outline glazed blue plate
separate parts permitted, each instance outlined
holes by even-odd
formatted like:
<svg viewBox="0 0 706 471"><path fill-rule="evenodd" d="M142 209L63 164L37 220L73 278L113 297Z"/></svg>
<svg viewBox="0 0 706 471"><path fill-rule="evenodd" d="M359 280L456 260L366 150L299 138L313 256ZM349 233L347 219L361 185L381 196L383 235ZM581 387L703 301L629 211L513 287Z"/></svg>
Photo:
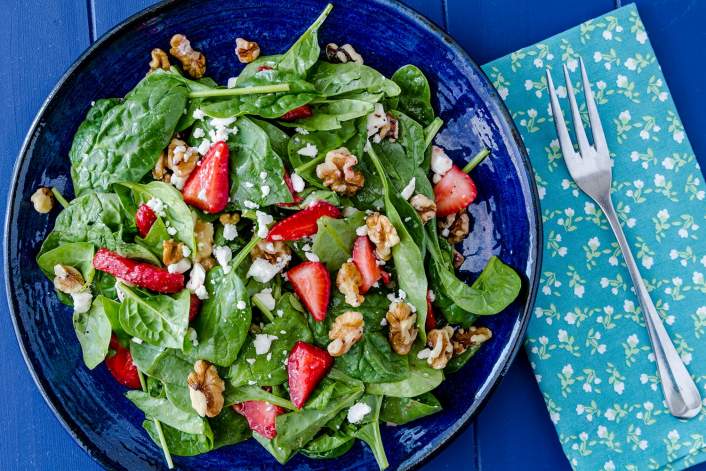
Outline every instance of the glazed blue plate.
<svg viewBox="0 0 706 471"><path fill-rule="evenodd" d="M33 212L29 197L38 186L56 186L67 195L72 194L67 157L74 133L95 98L124 96L145 74L151 48L167 49L171 35L183 32L208 59L208 74L222 84L242 68L233 54L235 36L256 39L265 55L284 51L313 20L325 5L324 1L246 0L231 3L227 1L164 2L127 20L94 44L67 72L46 101L29 132L16 165L5 227L7 293L18 340L32 375L54 413L80 445L104 467L118 469L160 469L165 467L160 449L154 445L140 425L144 416L125 397L103 365L90 372L85 368L71 322L71 311L57 300L51 285L35 264L35 254L54 222L56 211L48 217ZM339 0L323 27L319 42L352 43L367 63L389 76L400 66L411 62L422 69L431 82L436 108L446 124L436 140L460 165L485 145L493 154L473 172L480 198L469 208L474 220L473 231L458 248L465 255L462 274L472 281L493 253L522 273L525 285L519 299L501 314L481 319L479 324L491 327L494 336L462 370L452 376L435 391L445 410L438 414L401 427L383 426L383 439L392 470L416 467L444 445L468 423L505 372L521 344L535 294L540 263L541 227L536 189L524 147L503 104L487 78L455 42L417 13L388 0ZM194 458L174 458L178 469L270 469L278 466L266 451L252 440ZM377 469L370 450L360 444L335 462L310 460L296 455L285 468L315 470Z"/></svg>

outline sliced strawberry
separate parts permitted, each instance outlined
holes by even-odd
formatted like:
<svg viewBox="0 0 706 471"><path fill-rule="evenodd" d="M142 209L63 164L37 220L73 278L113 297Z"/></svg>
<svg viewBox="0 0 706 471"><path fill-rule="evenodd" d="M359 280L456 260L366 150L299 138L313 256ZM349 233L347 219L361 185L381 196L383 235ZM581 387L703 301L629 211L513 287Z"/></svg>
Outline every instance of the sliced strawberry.
<svg viewBox="0 0 706 471"><path fill-rule="evenodd" d="M133 389L137 389L141 387L139 379L138 371L133 362L131 354L129 350L120 344L115 335L111 335L110 346L114 353L106 357L105 362L107 368L111 374L120 384Z"/></svg>
<svg viewBox="0 0 706 471"><path fill-rule="evenodd" d="M305 118L311 117L313 114L312 108L308 105L303 105L289 111L282 115L279 119L283 121L294 121Z"/></svg>
<svg viewBox="0 0 706 471"><path fill-rule="evenodd" d="M301 263L287 272L288 279L297 295L315 320L320 322L325 319L330 298L330 290L331 282L329 273L324 264L320 262L313 262L310 261Z"/></svg>
<svg viewBox="0 0 706 471"><path fill-rule="evenodd" d="M292 196L293 201L286 203L277 203L277 206L282 207L288 207L295 206L301 203L303 199L294 189L291 178L288 172L285 169L284 174L284 180Z"/></svg>
<svg viewBox="0 0 706 471"><path fill-rule="evenodd" d="M287 364L288 372L288 380L290 397L292 402L297 408L301 409L315 388L331 367L334 360L326 350L299 340L294 346L289 355Z"/></svg>
<svg viewBox="0 0 706 471"><path fill-rule="evenodd" d="M192 293L190 296L189 320L189 323L196 318L199 314L202 302L199 297Z"/></svg>
<svg viewBox="0 0 706 471"><path fill-rule="evenodd" d="M436 328L437 323L433 309L431 298L431 291L428 290L426 300L427 298L427 315L425 323L425 329L427 332Z"/></svg>
<svg viewBox="0 0 706 471"><path fill-rule="evenodd" d="M340 210L331 204L325 201L318 201L303 210L299 211L280 221L271 228L268 234L267 239L271 241L291 241L296 240L316 234L318 230L317 222L320 217L326 216L334 218L341 218L341 214Z"/></svg>
<svg viewBox="0 0 706 471"><path fill-rule="evenodd" d="M447 216L451 214L456 213L464 209L475 200L477 193L476 187L470 176L454 165L441 179L434 187L435 199L437 210L437 216Z"/></svg>
<svg viewBox="0 0 706 471"><path fill-rule="evenodd" d="M273 439L277 435L276 426L276 417L286 411L282 408L263 400L251 400L232 405L234 411L245 417L251 430L269 439Z"/></svg>
<svg viewBox="0 0 706 471"><path fill-rule="evenodd" d="M353 245L352 256L353 261L362 277L363 283L360 287L360 292L364 294L377 283L382 276L382 271L379 267L372 243L366 234L366 236L358 236Z"/></svg>
<svg viewBox="0 0 706 471"><path fill-rule="evenodd" d="M101 248L96 253L93 259L93 265L96 269L110 274L128 283L160 293L175 293L184 289L184 275L179 273L169 273L166 269L155 266L148 263L135 261L122 256L105 248Z"/></svg>
<svg viewBox="0 0 706 471"><path fill-rule="evenodd" d="M138 209L135 215L135 220L136 226L141 237L146 237L155 221L157 220L157 216L155 212L146 204L141 204Z"/></svg>
<svg viewBox="0 0 706 471"><path fill-rule="evenodd" d="M185 183L182 191L185 202L208 213L218 213L226 207L229 197L229 150L225 141L219 141L214 143L195 169L190 175Z"/></svg>

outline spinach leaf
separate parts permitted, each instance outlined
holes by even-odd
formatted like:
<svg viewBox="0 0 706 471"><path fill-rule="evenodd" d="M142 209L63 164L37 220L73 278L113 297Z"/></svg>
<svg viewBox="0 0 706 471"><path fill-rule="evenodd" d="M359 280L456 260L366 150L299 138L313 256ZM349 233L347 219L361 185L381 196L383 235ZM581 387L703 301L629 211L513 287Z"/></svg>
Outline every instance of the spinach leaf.
<svg viewBox="0 0 706 471"><path fill-rule="evenodd" d="M168 399L153 397L147 393L141 391L133 390L126 393L127 398L145 413L146 417L156 419L162 423L174 428L185 433L194 434L207 434L210 430L207 421L201 417L193 410L189 413L174 406Z"/></svg>
<svg viewBox="0 0 706 471"><path fill-rule="evenodd" d="M217 365L226 367L231 365L235 360L247 336L251 321L251 312L248 294L242 281L236 270L232 270L227 274L223 274L223 270L220 266L209 270L205 283L209 296L203 303L200 314L196 319L193 326L197 333L198 345L194 347L193 356L207 360ZM241 304L245 306L242 310L236 307Z"/></svg>
<svg viewBox="0 0 706 471"><path fill-rule="evenodd" d="M267 121L253 118L249 119L262 129L267 134L272 148L279 157L287 157L288 153L288 145L290 138L288 134L275 125Z"/></svg>
<svg viewBox="0 0 706 471"><path fill-rule="evenodd" d="M296 41L279 59L276 66L277 70L286 72L290 72L300 76L305 76L310 68L316 63L320 55L320 48L318 42L318 30L332 9L334 5L328 4L319 16Z"/></svg>
<svg viewBox="0 0 706 471"><path fill-rule="evenodd" d="M410 367L408 373L403 380L394 382L371 384L367 385L367 392L373 394L395 397L414 397L430 391L436 388L442 382L444 378L442 370L437 370L430 367L426 362L426 360L422 360L417 357L419 347L413 349L409 356Z"/></svg>
<svg viewBox="0 0 706 471"><path fill-rule="evenodd" d="M50 280L54 280L54 266L58 264L70 266L77 269L81 274L87 286L92 282L95 272L92 262L95 250L94 244L87 242L77 242L75 243L65 243L51 250L44 252L37 258L37 262L41 270Z"/></svg>
<svg viewBox="0 0 706 471"><path fill-rule="evenodd" d="M224 394L225 402L225 406L227 406L252 400L263 400L275 405L291 410L295 410L295 407L290 400L280 397L258 386L252 385L243 385L236 387L227 386Z"/></svg>
<svg viewBox="0 0 706 471"><path fill-rule="evenodd" d="M189 387L185 378L183 382L179 384L167 383L162 383L166 398L176 407L186 412L193 413L194 410L192 406L189 390Z"/></svg>
<svg viewBox="0 0 706 471"><path fill-rule="evenodd" d="M311 105L313 114L312 116L291 122L280 122L281 125L288 127L297 127L305 129L309 131L326 131L340 129L344 122L368 115L374 110L374 105L366 101L350 99L337 99L318 102Z"/></svg>
<svg viewBox="0 0 706 471"><path fill-rule="evenodd" d="M91 189L106 190L111 183L122 181L138 181L153 168L160 153L168 144L183 113L189 89L177 78L167 74L149 74L120 102L101 103L99 110L88 115L87 119L81 126L69 153L72 166L71 171L74 189L80 195Z"/></svg>
<svg viewBox="0 0 706 471"><path fill-rule="evenodd" d="M162 266L161 251L158 253L159 257L147 247L144 246L138 243L132 243L118 242L114 250L120 255L127 258L139 260L147 262L157 266Z"/></svg>
<svg viewBox="0 0 706 471"><path fill-rule="evenodd" d="M174 349L166 349L153 346L146 343L139 344L131 341L130 346L131 355L135 364L140 371L163 382L178 385L184 385L190 372L193 370L193 363L184 357L182 353Z"/></svg>
<svg viewBox="0 0 706 471"><path fill-rule="evenodd" d="M150 344L157 346L181 349L184 343L184 338L188 324L188 318L190 303L190 293L186 289L173 296L142 293L121 283L118 288L123 292L124 298L120 308L120 323L124 331L133 336L137 337Z"/></svg>
<svg viewBox="0 0 706 471"><path fill-rule="evenodd" d="M385 452L380 431L379 424L380 411L383 397L379 395L364 394L360 402L366 403L371 408L371 412L364 418L361 426L354 434L355 437L360 439L366 443L370 448L378 464L380 470L386 469L389 465Z"/></svg>
<svg viewBox="0 0 706 471"><path fill-rule="evenodd" d="M241 415L237 413L230 407L224 407L221 413L215 418L208 420L213 433L214 439L214 449L242 442L250 438L252 435L246 419Z"/></svg>
<svg viewBox="0 0 706 471"><path fill-rule="evenodd" d="M335 459L345 454L352 448L355 443L355 437L347 431L338 430L340 431L324 431L309 442L304 447L299 450L300 453L309 458L316 459Z"/></svg>
<svg viewBox="0 0 706 471"><path fill-rule="evenodd" d="M394 82L388 79L378 71L368 66L352 62L342 64L325 62L317 62L310 76L310 81L323 96L330 97L353 92L365 92L375 94L382 92L387 96L397 96L400 92L400 87Z"/></svg>
<svg viewBox="0 0 706 471"><path fill-rule="evenodd" d="M448 363L445 369L445 371L449 373L453 373L461 369L477 352L481 348L482 344L480 345L473 345L469 347L466 351L459 355L455 355Z"/></svg>
<svg viewBox="0 0 706 471"><path fill-rule="evenodd" d="M297 451L296 449L276 444L275 443L276 438L272 440L268 439L256 432L252 433L253 438L275 458L282 465L286 464Z"/></svg>
<svg viewBox="0 0 706 471"><path fill-rule="evenodd" d="M413 421L436 413L442 410L441 404L431 392L428 392L416 397L385 397L383 401L380 416L380 420L397 425L403 425Z"/></svg>
<svg viewBox="0 0 706 471"><path fill-rule="evenodd" d="M428 82L422 71L413 65L405 65L397 70L392 76L392 80L400 87L401 91L397 108L426 127L434 118L434 111L431 105L431 94Z"/></svg>
<svg viewBox="0 0 706 471"><path fill-rule="evenodd" d="M157 264L162 265L163 244L171 238L167 231L167 228L162 218L158 217L153 224L144 239L143 239L138 236L135 237L136 242L146 248L159 258Z"/></svg>
<svg viewBox="0 0 706 471"><path fill-rule="evenodd" d="M185 433L162 423L162 428L167 447L172 455L181 456L194 456L205 453L212 450L214 441L212 433L202 434L193 434ZM150 437L160 448L162 446L153 420L145 420L142 424Z"/></svg>
<svg viewBox="0 0 706 471"><path fill-rule="evenodd" d="M353 215L344 219L337 219L326 217L319 218L317 222L318 229L312 245L312 250L319 258L321 262L325 263L330 271L338 270L342 264L346 262L351 256L353 244L357 236L356 229L364 224L365 212L359 211Z"/></svg>
<svg viewBox="0 0 706 471"><path fill-rule="evenodd" d="M101 296L97 296L93 302L90 311L83 313L74 312L72 322L82 350L84 362L89 369L93 369L104 360L108 352L111 335L111 323L105 311L103 303L104 300L109 301Z"/></svg>

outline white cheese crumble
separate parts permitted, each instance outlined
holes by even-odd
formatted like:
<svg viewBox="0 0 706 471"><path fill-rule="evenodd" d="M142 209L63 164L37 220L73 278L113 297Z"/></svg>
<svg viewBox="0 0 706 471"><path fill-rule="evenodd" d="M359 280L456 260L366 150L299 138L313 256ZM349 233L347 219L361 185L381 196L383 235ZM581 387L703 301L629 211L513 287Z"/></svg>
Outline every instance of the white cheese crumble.
<svg viewBox="0 0 706 471"><path fill-rule="evenodd" d="M195 292L198 288L204 285L206 273L204 267L199 263L195 263L191 271L189 280L187 283L186 288L190 290L191 292Z"/></svg>
<svg viewBox="0 0 706 471"><path fill-rule="evenodd" d="M237 83L237 77L229 77L227 81L227 88L232 89L230 88L235 88Z"/></svg>
<svg viewBox="0 0 706 471"><path fill-rule="evenodd" d="M420 350L417 355L417 358L421 360L428 359L431 353L431 351L429 348L425 348L421 350Z"/></svg>
<svg viewBox="0 0 706 471"><path fill-rule="evenodd" d="M249 200L244 200L243 203L244 206L249 209L255 209L259 208L259 205Z"/></svg>
<svg viewBox="0 0 706 471"><path fill-rule="evenodd" d="M211 126L218 129L221 128L225 128L229 126L235 122L237 118L233 117L228 117L230 118L212 118L210 121Z"/></svg>
<svg viewBox="0 0 706 471"><path fill-rule="evenodd" d="M213 254L217 261L223 268L223 273L228 274L231 270L230 263L232 259L232 251L230 247L226 246L215 246L213 249Z"/></svg>
<svg viewBox="0 0 706 471"><path fill-rule="evenodd" d="M166 230L168 234L173 236L176 235L177 231L177 229L173 227L167 227Z"/></svg>
<svg viewBox="0 0 706 471"><path fill-rule="evenodd" d="M354 424L360 423L365 417L367 415L372 411L371 407L367 403L363 402L358 402L351 406L348 410L347 415L347 419L349 423Z"/></svg>
<svg viewBox="0 0 706 471"><path fill-rule="evenodd" d="M195 138L201 138L205 136L205 133L203 129L201 128L197 128L193 130L192 136Z"/></svg>
<svg viewBox="0 0 706 471"><path fill-rule="evenodd" d="M379 324L383 327L387 326L388 322L386 318L384 316Z"/></svg>
<svg viewBox="0 0 706 471"><path fill-rule="evenodd" d="M269 195L270 191L270 187L267 185L262 185L261 188L261 192L263 197L265 197Z"/></svg>
<svg viewBox="0 0 706 471"><path fill-rule="evenodd" d="M157 216L164 217L166 216L165 209L166 205L161 199L157 198L152 198L146 202L147 206L151 208Z"/></svg>
<svg viewBox="0 0 706 471"><path fill-rule="evenodd" d="M416 178L412 177L408 184L404 187L400 194L403 199L408 200L410 199L413 194L415 189L416 183Z"/></svg>
<svg viewBox="0 0 706 471"><path fill-rule="evenodd" d="M223 232L223 236L225 240L230 241L234 240L238 235L238 233L236 225L234 224L226 223L228 224L224 224Z"/></svg>
<svg viewBox="0 0 706 471"><path fill-rule="evenodd" d="M263 171L259 174L260 179L264 180L265 179L267 178L268 174L267 172Z"/></svg>
<svg viewBox="0 0 706 471"><path fill-rule="evenodd" d="M367 120L367 137L375 136L373 139L374 142L380 142L380 138L378 133L380 129L384 126L388 124L388 119L385 111L381 103L376 103L374 109L372 113L368 115Z"/></svg>
<svg viewBox="0 0 706 471"><path fill-rule="evenodd" d="M189 257L191 254L191 250L186 245L182 245L182 256L185 257Z"/></svg>
<svg viewBox="0 0 706 471"><path fill-rule="evenodd" d="M239 310L243 310L246 309L247 305L245 301L243 300L239 300L236 304L236 308Z"/></svg>
<svg viewBox="0 0 706 471"><path fill-rule="evenodd" d="M175 263L167 265L167 269L169 273L184 273L191 268L191 261L187 258L183 258Z"/></svg>
<svg viewBox="0 0 706 471"><path fill-rule="evenodd" d="M262 258L258 258L254 260L249 269L246 276L251 277L262 283L267 283L278 273L285 267L291 257L287 256L283 256L281 260L274 264L273 264Z"/></svg>
<svg viewBox="0 0 706 471"><path fill-rule="evenodd" d="M368 232L368 230L367 225L363 225L356 228L356 235L359 236L366 236Z"/></svg>
<svg viewBox="0 0 706 471"><path fill-rule="evenodd" d="M269 231L268 226L270 224L274 221L273 217L270 215L261 211L256 211L256 216L258 229L257 230L257 236L261 238L266 238Z"/></svg>
<svg viewBox="0 0 706 471"><path fill-rule="evenodd" d="M192 117L196 120L201 120L206 116L204 112L200 108L193 111Z"/></svg>
<svg viewBox="0 0 706 471"><path fill-rule="evenodd" d="M190 327L187 331L187 334L189 339L194 347L197 347L199 343L198 340L197 333L195 329Z"/></svg>
<svg viewBox="0 0 706 471"><path fill-rule="evenodd" d="M198 147L197 150L201 155L205 155L208 151L210 149L211 145L210 141L206 139L204 139Z"/></svg>
<svg viewBox="0 0 706 471"><path fill-rule="evenodd" d="M305 252L305 257L310 261L314 262L318 262L320 261L319 256L312 252Z"/></svg>
<svg viewBox="0 0 706 471"><path fill-rule="evenodd" d="M293 189L295 192L299 192L303 191L305 187L305 183L302 177L300 176L296 173L292 173L290 177Z"/></svg>
<svg viewBox="0 0 706 471"><path fill-rule="evenodd" d="M179 190L183 189L183 187L188 177L189 176L179 176L175 173L170 176L170 182L173 186Z"/></svg>
<svg viewBox="0 0 706 471"><path fill-rule="evenodd" d="M284 314L283 310L282 309L278 309L276 312L276 313L278 317L282 317Z"/></svg>
<svg viewBox="0 0 706 471"><path fill-rule="evenodd" d="M272 294L272 288L265 288L253 296L256 299L266 307L270 311L275 308L276 302Z"/></svg>
<svg viewBox="0 0 706 471"><path fill-rule="evenodd" d="M262 355L268 353L271 347L272 342L278 339L278 337L273 335L267 334L256 334L253 343L257 355Z"/></svg>
<svg viewBox="0 0 706 471"><path fill-rule="evenodd" d="M93 297L90 289L86 289L77 293L71 293L72 301L73 299L74 311L76 313L83 313L88 312L92 305Z"/></svg>
<svg viewBox="0 0 706 471"><path fill-rule="evenodd" d="M429 290L428 293L428 295L430 302L434 302L436 299L436 298L435 294L433 290Z"/></svg>
<svg viewBox="0 0 706 471"><path fill-rule="evenodd" d="M296 127L295 130L296 133L300 134L305 135L309 134L309 131L305 129L300 127Z"/></svg>
<svg viewBox="0 0 706 471"><path fill-rule="evenodd" d="M452 168L453 163L451 159L446 155L445 150L438 146L432 146L431 166L431 170L437 175L443 176L445 174Z"/></svg>
<svg viewBox="0 0 706 471"><path fill-rule="evenodd" d="M305 146L297 151L297 154L313 158L317 156L318 152L318 150L316 146L308 142Z"/></svg>
<svg viewBox="0 0 706 471"><path fill-rule="evenodd" d="M246 361L248 364L253 365L255 363L256 359L252 358L247 358Z"/></svg>
<svg viewBox="0 0 706 471"><path fill-rule="evenodd" d="M205 286L201 284L194 292L194 293L199 299L204 300L208 299L209 295Z"/></svg>

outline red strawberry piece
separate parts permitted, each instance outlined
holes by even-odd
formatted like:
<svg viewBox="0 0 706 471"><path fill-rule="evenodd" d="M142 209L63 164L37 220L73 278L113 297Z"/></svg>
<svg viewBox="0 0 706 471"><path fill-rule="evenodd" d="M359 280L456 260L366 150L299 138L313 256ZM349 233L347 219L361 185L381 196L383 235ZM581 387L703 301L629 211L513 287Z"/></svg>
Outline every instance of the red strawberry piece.
<svg viewBox="0 0 706 471"><path fill-rule="evenodd" d="M199 314L202 302L199 297L192 293L190 296L189 320L189 323L196 318Z"/></svg>
<svg viewBox="0 0 706 471"><path fill-rule="evenodd" d="M383 270L381 270L381 275L383 282L386 286L390 284L392 280L391 275L390 273Z"/></svg>
<svg viewBox="0 0 706 471"><path fill-rule="evenodd" d="M320 262L314 262L308 261L298 265L287 272L288 279L294 290L307 309L315 320L321 322L326 318L327 310L330 298L330 290L331 282L329 273L324 264Z"/></svg>
<svg viewBox="0 0 706 471"><path fill-rule="evenodd" d="M256 70L257 72L269 70L270 70L274 69L270 66L268 65L261 65L256 68Z"/></svg>
<svg viewBox="0 0 706 471"><path fill-rule="evenodd" d="M133 362L131 354L129 350L120 344L115 335L112 335L110 342L110 347L114 353L106 357L105 362L107 368L113 377L121 384L132 389L139 389L141 385L139 380L138 371Z"/></svg>
<svg viewBox="0 0 706 471"><path fill-rule="evenodd" d="M464 209L475 200L477 193L476 187L470 176L454 165L441 179L434 187L435 199L437 207L437 216L441 217L456 213Z"/></svg>
<svg viewBox="0 0 706 471"><path fill-rule="evenodd" d="M303 199L294 189L291 178L288 172L285 169L284 174L284 180L292 196L293 201L286 203L277 203L277 206L282 207L288 207L295 206L301 203Z"/></svg>
<svg viewBox="0 0 706 471"><path fill-rule="evenodd" d="M268 439L273 439L277 435L276 426L276 417L286 411L282 408L263 400L252 400L232 405L234 411L245 417L251 430L258 433Z"/></svg>
<svg viewBox="0 0 706 471"><path fill-rule="evenodd" d="M229 197L229 150L225 141L219 141L214 143L195 169L190 175L185 183L182 191L185 202L208 213L218 213L226 207Z"/></svg>
<svg viewBox="0 0 706 471"><path fill-rule="evenodd" d="M427 332L436 328L437 323L433 309L431 298L431 293L429 290L427 293L427 315L425 323L425 329Z"/></svg>
<svg viewBox="0 0 706 471"><path fill-rule="evenodd" d="M279 119L283 121L294 121L305 118L311 117L313 114L312 108L308 105L303 105L289 111L282 115Z"/></svg>
<svg viewBox="0 0 706 471"><path fill-rule="evenodd" d="M379 267L372 243L367 236L358 236L353 245L352 256L353 261L362 277L363 283L360 287L360 292L364 295L382 276L382 271Z"/></svg>
<svg viewBox="0 0 706 471"><path fill-rule="evenodd" d="M294 346L289 355L287 364L288 372L288 380L290 396L292 403L299 409L301 409L315 388L331 367L334 360L326 350L299 340Z"/></svg>
<svg viewBox="0 0 706 471"><path fill-rule="evenodd" d="M340 210L331 204L325 201L318 201L304 209L299 211L280 221L271 228L268 234L267 239L271 241L291 241L296 240L316 234L318 230L317 222L320 217L326 216L334 218L341 218L341 214Z"/></svg>
<svg viewBox="0 0 706 471"><path fill-rule="evenodd" d="M120 255L105 248L101 248L96 253L93 260L93 265L96 269L110 274L128 283L160 293L175 293L184 289L184 275L179 273L169 273L166 269L158 267L148 263L135 261Z"/></svg>
<svg viewBox="0 0 706 471"><path fill-rule="evenodd" d="M135 220L136 226L141 237L146 237L155 221L157 220L157 216L153 210L146 204L141 204L138 209L135 215Z"/></svg>

